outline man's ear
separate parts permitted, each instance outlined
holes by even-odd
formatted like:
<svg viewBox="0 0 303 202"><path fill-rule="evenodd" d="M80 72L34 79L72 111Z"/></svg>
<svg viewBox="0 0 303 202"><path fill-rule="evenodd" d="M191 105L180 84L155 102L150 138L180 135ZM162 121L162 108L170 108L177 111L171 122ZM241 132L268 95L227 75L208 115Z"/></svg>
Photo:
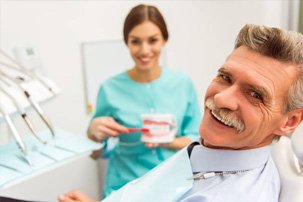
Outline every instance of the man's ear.
<svg viewBox="0 0 303 202"><path fill-rule="evenodd" d="M286 135L292 133L299 125L302 122L303 118L303 109L297 109L290 112L288 112L286 116L284 121L282 123L280 127L280 128L277 129L274 134L282 136L282 135Z"/></svg>

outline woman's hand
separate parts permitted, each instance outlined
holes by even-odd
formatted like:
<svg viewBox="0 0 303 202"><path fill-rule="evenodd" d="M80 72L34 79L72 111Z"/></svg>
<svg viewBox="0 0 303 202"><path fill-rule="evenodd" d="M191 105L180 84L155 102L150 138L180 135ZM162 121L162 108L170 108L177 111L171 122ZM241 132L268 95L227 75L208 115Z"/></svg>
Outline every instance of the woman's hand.
<svg viewBox="0 0 303 202"><path fill-rule="evenodd" d="M149 143L145 142L145 145L146 147L151 149L152 148L160 147L158 146L161 144L157 143Z"/></svg>
<svg viewBox="0 0 303 202"><path fill-rule="evenodd" d="M96 202L96 201L90 198L84 194L77 190L76 190L65 194L58 197L58 201L61 202Z"/></svg>
<svg viewBox="0 0 303 202"><path fill-rule="evenodd" d="M128 128L118 123L111 117L107 117L103 116L105 117L100 117L96 118L92 121L88 131L88 137L93 140L97 142L99 142L104 139L110 137L116 137L120 135L122 133L129 133Z"/></svg>

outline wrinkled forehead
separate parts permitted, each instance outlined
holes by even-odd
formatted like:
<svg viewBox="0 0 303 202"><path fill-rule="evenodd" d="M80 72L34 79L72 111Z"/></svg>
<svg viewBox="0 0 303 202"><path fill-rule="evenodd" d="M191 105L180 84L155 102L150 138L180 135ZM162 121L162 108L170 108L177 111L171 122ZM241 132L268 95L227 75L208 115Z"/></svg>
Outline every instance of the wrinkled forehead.
<svg viewBox="0 0 303 202"><path fill-rule="evenodd" d="M225 62L220 69L223 70L229 74L234 78L239 79L242 83L253 86L257 86L262 88L267 89L268 93L274 96L275 95L284 96L290 87L292 83L296 80L299 70L298 66L289 63L283 62L273 58L266 56L260 54L244 46L241 46L233 51L227 58Z"/></svg>
<svg viewBox="0 0 303 202"><path fill-rule="evenodd" d="M229 67L237 67L245 71L262 74L265 78L267 76L270 78L277 78L278 80L288 78L293 81L297 76L299 72L299 65L297 65L286 62L281 61L274 58L263 55L245 46L241 46L233 51L227 58L225 62L224 66Z"/></svg>

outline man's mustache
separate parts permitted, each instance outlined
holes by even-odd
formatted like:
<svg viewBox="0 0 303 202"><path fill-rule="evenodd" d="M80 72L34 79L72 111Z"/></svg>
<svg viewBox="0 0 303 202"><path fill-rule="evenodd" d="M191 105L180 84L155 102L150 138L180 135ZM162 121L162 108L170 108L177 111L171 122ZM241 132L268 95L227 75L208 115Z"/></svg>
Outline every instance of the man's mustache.
<svg viewBox="0 0 303 202"><path fill-rule="evenodd" d="M245 128L245 126L242 120L241 120L236 116L235 116L231 110L227 109L223 109L216 107L213 98L208 98L205 102L205 106L211 110L214 117L215 116L220 122L224 123L224 124L234 128L239 132L237 133L243 132Z"/></svg>

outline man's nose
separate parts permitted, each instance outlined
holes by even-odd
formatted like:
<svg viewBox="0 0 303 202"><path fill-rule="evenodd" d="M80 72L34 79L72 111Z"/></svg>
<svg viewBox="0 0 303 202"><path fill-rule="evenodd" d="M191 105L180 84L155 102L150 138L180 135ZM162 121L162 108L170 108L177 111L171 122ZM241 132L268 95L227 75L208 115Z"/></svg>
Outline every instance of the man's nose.
<svg viewBox="0 0 303 202"><path fill-rule="evenodd" d="M214 104L219 108L223 108L228 109L234 111L238 109L239 96L237 87L231 86L229 87L224 89L214 95Z"/></svg>

